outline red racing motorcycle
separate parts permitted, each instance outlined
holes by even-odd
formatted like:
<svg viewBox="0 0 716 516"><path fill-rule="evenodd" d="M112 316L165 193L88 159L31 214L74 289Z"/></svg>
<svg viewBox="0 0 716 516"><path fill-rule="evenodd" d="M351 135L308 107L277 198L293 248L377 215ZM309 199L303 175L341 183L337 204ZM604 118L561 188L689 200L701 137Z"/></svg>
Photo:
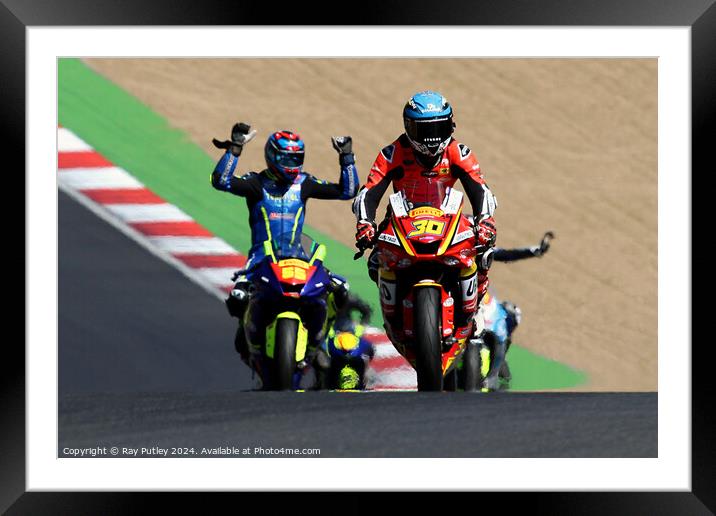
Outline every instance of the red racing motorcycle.
<svg viewBox="0 0 716 516"><path fill-rule="evenodd" d="M466 340L471 334L477 295L476 237L471 222L462 213L463 193L437 182L436 191L424 202L415 202L404 189L390 196L390 217L381 224L377 240L381 305L387 334L398 352L406 358L416 370L419 391L455 390L457 374L455 367L466 346Z"/></svg>

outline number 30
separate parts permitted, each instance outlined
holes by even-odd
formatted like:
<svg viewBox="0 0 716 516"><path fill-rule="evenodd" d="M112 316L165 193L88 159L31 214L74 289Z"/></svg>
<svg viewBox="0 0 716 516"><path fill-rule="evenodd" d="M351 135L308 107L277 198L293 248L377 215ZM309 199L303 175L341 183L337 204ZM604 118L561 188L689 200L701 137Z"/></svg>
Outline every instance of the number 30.
<svg viewBox="0 0 716 516"><path fill-rule="evenodd" d="M441 235L443 234L445 227L445 223L441 221L425 219L412 222L413 226L416 229L412 231L407 235L410 238L424 234Z"/></svg>

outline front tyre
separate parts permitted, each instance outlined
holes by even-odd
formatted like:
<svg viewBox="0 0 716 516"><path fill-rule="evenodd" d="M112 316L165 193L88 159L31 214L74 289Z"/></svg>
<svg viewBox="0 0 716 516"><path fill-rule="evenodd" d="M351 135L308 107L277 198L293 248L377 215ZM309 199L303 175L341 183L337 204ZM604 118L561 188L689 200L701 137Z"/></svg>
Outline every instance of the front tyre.
<svg viewBox="0 0 716 516"><path fill-rule="evenodd" d="M464 386L464 392L476 392L480 390L482 381L481 374L481 364L480 347L478 343L473 341L467 341L467 347L463 356Z"/></svg>
<svg viewBox="0 0 716 516"><path fill-rule="evenodd" d="M275 337L274 357L273 386L274 390L293 390L293 379L296 368L296 352L298 329L299 322L294 319L282 318L277 321Z"/></svg>
<svg viewBox="0 0 716 516"><path fill-rule="evenodd" d="M424 287L417 290L414 312L414 333L416 337L416 369L419 391L441 391L443 387L441 344L442 329L440 324L441 308L440 292L435 288L428 288Z"/></svg>

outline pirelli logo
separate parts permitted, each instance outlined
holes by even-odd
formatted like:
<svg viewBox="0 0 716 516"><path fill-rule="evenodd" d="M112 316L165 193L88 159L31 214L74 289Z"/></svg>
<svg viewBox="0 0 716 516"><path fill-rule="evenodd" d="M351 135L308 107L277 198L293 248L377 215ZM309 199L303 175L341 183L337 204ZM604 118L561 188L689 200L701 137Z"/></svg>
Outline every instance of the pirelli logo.
<svg viewBox="0 0 716 516"><path fill-rule="evenodd" d="M308 268L308 264L302 260L296 259L285 259L287 260L283 260L279 261L278 265L281 267L291 266L303 268Z"/></svg>
<svg viewBox="0 0 716 516"><path fill-rule="evenodd" d="M415 217L423 215L429 215L437 217L443 216L442 210L431 207L419 207L421 208L416 208L410 211L409 214L410 217Z"/></svg>

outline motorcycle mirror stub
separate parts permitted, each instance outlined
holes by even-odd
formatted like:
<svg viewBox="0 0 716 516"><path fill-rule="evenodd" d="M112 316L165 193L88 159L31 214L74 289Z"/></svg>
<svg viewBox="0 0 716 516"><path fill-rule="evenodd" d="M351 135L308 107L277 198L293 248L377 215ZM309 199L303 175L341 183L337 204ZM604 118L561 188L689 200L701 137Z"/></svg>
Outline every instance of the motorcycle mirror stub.
<svg viewBox="0 0 716 516"><path fill-rule="evenodd" d="M463 193L460 191L450 187L448 195L445 199L443 204L442 209L445 214L453 215L458 213L462 206L463 200Z"/></svg>
<svg viewBox="0 0 716 516"><path fill-rule="evenodd" d="M389 200L392 211L395 216L399 218L401 217L405 217L408 215L405 204L404 198L400 192L395 193L390 195Z"/></svg>

